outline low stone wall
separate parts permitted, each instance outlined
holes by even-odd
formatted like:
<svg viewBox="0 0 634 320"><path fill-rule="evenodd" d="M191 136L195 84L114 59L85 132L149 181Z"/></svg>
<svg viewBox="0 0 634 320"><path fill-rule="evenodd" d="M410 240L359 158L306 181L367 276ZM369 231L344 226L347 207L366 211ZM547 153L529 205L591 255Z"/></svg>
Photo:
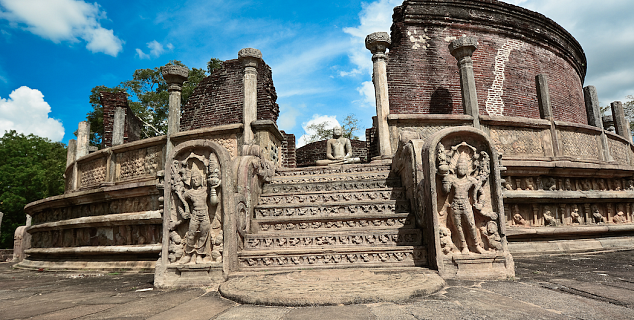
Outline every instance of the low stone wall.
<svg viewBox="0 0 634 320"><path fill-rule="evenodd" d="M301 147L296 150L296 155L297 167L314 166L316 161L326 159L326 154L327 140L323 140L321 141L313 142ZM367 146L365 141L357 140L351 140L351 143L353 151L353 156L361 158L361 162L367 162L368 156Z"/></svg>
<svg viewBox="0 0 634 320"><path fill-rule="evenodd" d="M86 156L69 165L66 174L66 193L31 203L25 207L25 213L31 217L31 225L26 229L31 236L31 246L26 251L27 257L17 267L52 270L61 269L153 270L161 250L163 231L163 191L157 188L158 179L157 174L164 169L165 136L125 144L101 150ZM236 131L242 127L234 125L202 129L176 134L171 138L174 143L199 138L211 140L226 148L233 159L238 156Z"/></svg>

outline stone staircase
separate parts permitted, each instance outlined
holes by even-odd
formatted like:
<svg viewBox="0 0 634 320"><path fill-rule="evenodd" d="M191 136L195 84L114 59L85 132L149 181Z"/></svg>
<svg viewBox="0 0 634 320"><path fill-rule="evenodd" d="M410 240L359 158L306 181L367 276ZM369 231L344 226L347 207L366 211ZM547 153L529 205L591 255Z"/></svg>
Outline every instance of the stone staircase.
<svg viewBox="0 0 634 320"><path fill-rule="evenodd" d="M427 266L426 252L422 245L422 235L415 222L399 178L390 175L390 165L361 164L323 167L315 167L279 170L271 182L265 185L251 222L251 232L246 235L243 249L238 254L240 271L294 270L311 268L391 267Z"/></svg>

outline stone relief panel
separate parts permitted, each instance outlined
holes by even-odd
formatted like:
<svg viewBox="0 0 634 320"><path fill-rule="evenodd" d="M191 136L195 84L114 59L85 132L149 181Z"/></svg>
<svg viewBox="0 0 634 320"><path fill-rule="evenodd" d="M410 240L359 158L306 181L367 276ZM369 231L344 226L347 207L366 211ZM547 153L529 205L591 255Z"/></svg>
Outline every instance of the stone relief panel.
<svg viewBox="0 0 634 320"><path fill-rule="evenodd" d="M582 178L572 177L572 178L552 176L543 176L522 177L517 177L507 176L501 181L503 190L510 191L602 191L609 191L630 192L634 191L634 177L605 179L603 178Z"/></svg>
<svg viewBox="0 0 634 320"><path fill-rule="evenodd" d="M628 156L632 155L628 145L620 141L608 137L608 143L610 154L616 162L622 165L629 165L631 164Z"/></svg>
<svg viewBox="0 0 634 320"><path fill-rule="evenodd" d="M490 131L490 136L498 153L507 156L517 156L540 157L546 156L547 152L545 145L549 147L551 153L552 147L550 131L546 129L520 128L499 127L492 127Z"/></svg>
<svg viewBox="0 0 634 320"><path fill-rule="evenodd" d="M437 212L439 219L439 239L442 252L445 255L479 253L502 251L502 239L500 235L498 222L499 214L492 208L491 191L489 177L491 173L490 155L484 150L466 142L458 142L453 140L438 143L435 152L437 171L436 177L437 193Z"/></svg>
<svg viewBox="0 0 634 320"><path fill-rule="evenodd" d="M149 211L158 209L158 203L157 196L149 195L145 196L120 199L114 199L107 202L101 202L58 208L48 208L32 215L32 224L35 225L49 222L53 222L84 217L98 216L112 214Z"/></svg>
<svg viewBox="0 0 634 320"><path fill-rule="evenodd" d="M425 251L422 249L414 249L413 252L407 250L397 251L393 250L386 252L353 253L345 254L314 254L292 255L274 255L263 257L239 257L239 264L243 267L249 267L253 268L262 267L271 267L288 265L305 266L357 265L376 264L400 262L410 265L414 265L425 262Z"/></svg>
<svg viewBox="0 0 634 320"><path fill-rule="evenodd" d="M326 204L307 207L287 207L255 208L255 218L279 217L283 216L288 217L300 217L305 216L310 217L325 216L323 217L342 215L366 214L405 213L409 211L409 202L405 201L397 201L392 203L388 202L372 204L330 205Z"/></svg>
<svg viewBox="0 0 634 320"><path fill-rule="evenodd" d="M354 220L356 219L348 219L333 221L321 221L299 222L294 221L284 222L275 221L265 222L259 222L260 231L265 233L268 232L275 232L283 230L291 230L295 231L310 230L325 231L335 229L350 230L371 228L374 227L393 227L400 228L409 226L413 226L413 217L400 217L398 218L373 218Z"/></svg>
<svg viewBox="0 0 634 320"><path fill-rule="evenodd" d="M410 131L411 132L414 132L418 134L418 138L424 140L425 140L430 136L438 131L442 130L442 129L450 127L449 125L428 125L430 126L412 127L399 127L399 134L402 132L407 132L408 135ZM393 146L398 144L393 142Z"/></svg>
<svg viewBox="0 0 634 320"><path fill-rule="evenodd" d="M388 190L384 191L351 192L349 192L323 194L295 195L269 196L262 196L260 199L259 204L263 205L278 204L297 204L304 203L308 204L313 203L336 202L346 202L372 200L381 200L402 199L404 198L404 194L403 190Z"/></svg>
<svg viewBox="0 0 634 320"><path fill-rule="evenodd" d="M216 142L225 148L227 150L228 150L232 158L236 158L238 154L237 150L238 148L237 143L237 139L235 135L218 135L220 136L215 136L209 140Z"/></svg>
<svg viewBox="0 0 634 320"><path fill-rule="evenodd" d="M559 203L530 204L524 203L506 204L507 208L507 225L510 227L559 227L583 225L623 224L632 223L634 204L621 202L611 203Z"/></svg>
<svg viewBox="0 0 634 320"><path fill-rule="evenodd" d="M340 235L335 236L323 235L298 236L294 237L276 236L267 237L263 236L253 236L248 238L245 246L247 250L256 250L276 248L283 249L288 249L336 247L342 247L385 246L412 246L420 244L421 240L421 234L419 230L412 230L396 231L388 232L384 231L380 232L358 234Z"/></svg>
<svg viewBox="0 0 634 320"><path fill-rule="evenodd" d="M159 168L162 168L162 146L154 146L152 147L124 152L116 155L116 168L115 181L122 181L147 177L154 177Z"/></svg>
<svg viewBox="0 0 634 320"><path fill-rule="evenodd" d="M562 147L562 152L564 156L566 156L581 159L586 159L599 161L601 158L600 144L598 135L595 135L586 133L562 130L558 130Z"/></svg>
<svg viewBox="0 0 634 320"><path fill-rule="evenodd" d="M124 225L116 226L96 227L74 228L58 230L39 231L32 234L32 248L38 248L76 247L89 246L110 246L133 245L161 244L162 226L159 224L149 224L147 225Z"/></svg>
<svg viewBox="0 0 634 320"><path fill-rule="evenodd" d="M266 185L264 186L265 190L274 193L299 192L297 193L310 192L336 191L351 190L374 189L382 189L390 187L397 187L401 185L398 180L389 180L375 181L360 181L350 182L336 181L328 183L302 184L286 184Z"/></svg>
<svg viewBox="0 0 634 320"><path fill-rule="evenodd" d="M79 164L79 173L80 177L79 182L79 188L83 188L88 187L95 186L106 181L106 158L98 158L93 160Z"/></svg>
<svg viewBox="0 0 634 320"><path fill-rule="evenodd" d="M309 168L302 168L302 170L281 170L276 172L276 176L282 177L286 177L307 175L309 176L321 174L327 175L334 174L359 173L372 172L382 172L390 169L389 167L377 165L378 166L350 166L352 167L344 166L323 167Z"/></svg>
<svg viewBox="0 0 634 320"><path fill-rule="evenodd" d="M168 259L169 263L179 265L191 264L206 265L222 262L223 242L221 198L220 189L222 185L219 162L217 156L208 148L198 147L193 149L188 149L175 156L169 170L171 170L171 181L168 182L171 188L170 224L169 229Z"/></svg>

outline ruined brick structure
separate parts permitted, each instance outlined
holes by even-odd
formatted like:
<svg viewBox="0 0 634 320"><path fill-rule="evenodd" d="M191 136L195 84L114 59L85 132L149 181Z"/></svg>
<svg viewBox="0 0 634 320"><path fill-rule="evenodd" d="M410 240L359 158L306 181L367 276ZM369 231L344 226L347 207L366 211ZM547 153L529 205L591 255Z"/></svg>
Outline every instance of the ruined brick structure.
<svg viewBox="0 0 634 320"><path fill-rule="evenodd" d="M296 168L296 143L295 145L296 140L294 134L288 134L283 131L281 131L284 138L282 142L281 150L282 156L282 166L286 168Z"/></svg>
<svg viewBox="0 0 634 320"><path fill-rule="evenodd" d="M140 119L133 113L128 104L127 96L125 92L118 92L114 93L104 92L100 92L100 102L103 107L103 124L104 130L102 138L102 148L107 148L112 146L112 138L114 122L114 116L116 108L123 108L125 113L124 136L124 142L133 142L141 139L141 133L142 123Z"/></svg>
<svg viewBox="0 0 634 320"><path fill-rule="evenodd" d="M190 130L226 124L243 123L243 112L244 94L242 81L244 73L244 68L238 59L224 61L223 67L201 81L190 97L186 105L182 107L181 131ZM262 59L257 68L258 75L257 84L257 119L277 121L279 113L279 107L276 102L277 96L273 83L271 69Z"/></svg>
<svg viewBox="0 0 634 320"><path fill-rule="evenodd" d="M392 45L390 49L387 69L389 86L390 114L463 114L457 65L448 48L449 42L459 37L470 36L477 38L480 46L473 54L473 60L480 115L540 118L535 86L534 74L546 74L549 78L553 115L555 120L587 124L582 87L586 71L586 60L582 48L570 34L551 20L540 14L508 4L492 0L484 1L458 0L446 1L412 0L395 9L391 31Z"/></svg>

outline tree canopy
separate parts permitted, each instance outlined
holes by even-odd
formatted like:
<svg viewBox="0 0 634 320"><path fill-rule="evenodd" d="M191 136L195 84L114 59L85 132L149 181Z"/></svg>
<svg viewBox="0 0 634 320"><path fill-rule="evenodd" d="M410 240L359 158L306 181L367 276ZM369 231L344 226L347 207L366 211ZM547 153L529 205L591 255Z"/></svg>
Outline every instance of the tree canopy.
<svg viewBox="0 0 634 320"><path fill-rule="evenodd" d="M168 86L162 76L160 67L135 70L131 80L123 81L117 87L97 86L92 88L89 101L93 108L87 115L87 119L91 126L91 145L100 147L104 130L103 125L103 108L100 103L100 92L127 92L129 105L133 112L143 123L142 138L154 137L165 134L167 127L167 120L169 105L169 99ZM180 103L185 104L195 88L202 79L216 70L222 68L222 60L212 58L207 65L207 70L196 68L189 69L189 77L183 86ZM172 60L167 64L183 65L180 61Z"/></svg>
<svg viewBox="0 0 634 320"><path fill-rule="evenodd" d="M315 133L311 135L306 139L306 144L314 142L328 139L332 138L332 128L328 122L322 122L320 123L315 123L307 126L305 131L314 131ZM359 130L358 120L354 114L348 114L341 125L341 126L343 132L342 136L349 139L360 139L354 133Z"/></svg>
<svg viewBox="0 0 634 320"><path fill-rule="evenodd" d="M19 226L26 224L26 216L24 212L24 206L28 203L64 193L64 180L63 176L66 164L66 146L60 142L52 142L48 139L36 136L31 134L27 136L12 130L0 137L0 211L4 213L0 234L0 248L12 248L14 231Z"/></svg>

